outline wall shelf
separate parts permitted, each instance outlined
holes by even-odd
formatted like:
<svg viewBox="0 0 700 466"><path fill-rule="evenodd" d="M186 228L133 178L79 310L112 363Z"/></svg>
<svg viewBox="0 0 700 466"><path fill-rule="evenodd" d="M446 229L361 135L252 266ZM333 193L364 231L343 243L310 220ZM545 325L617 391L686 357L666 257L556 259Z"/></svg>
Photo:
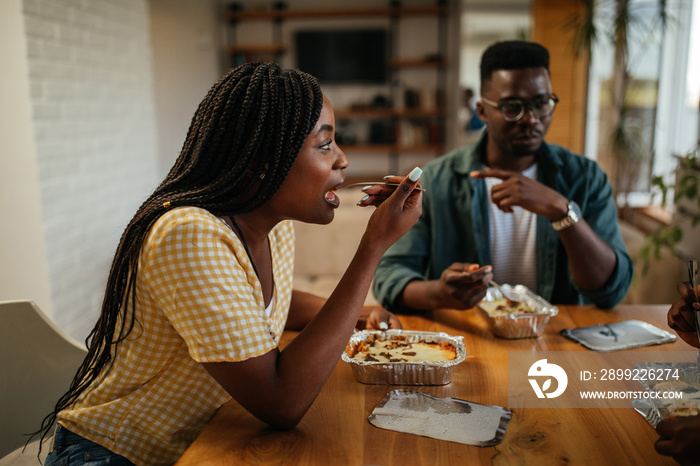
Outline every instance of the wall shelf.
<svg viewBox="0 0 700 466"><path fill-rule="evenodd" d="M440 144L423 144L411 146L392 144L341 144L340 147L344 152L363 153L390 154L397 153L437 153L443 150L443 146Z"/></svg>
<svg viewBox="0 0 700 466"><path fill-rule="evenodd" d="M233 54L271 54L284 53L286 49L283 45L279 44L247 44L243 45L229 45L226 49L228 53Z"/></svg>
<svg viewBox="0 0 700 466"><path fill-rule="evenodd" d="M419 118L444 117L446 113L444 108L427 109L419 108L398 109L390 108L369 108L365 109L334 109L335 119L360 118Z"/></svg>
<svg viewBox="0 0 700 466"><path fill-rule="evenodd" d="M449 0L435 0L435 6L427 7L328 8L318 9L276 9L226 10L223 14L228 25L226 50L234 66L247 61L274 61L281 62L290 45L284 43L283 27L293 20L336 19L357 21L374 18L386 18L389 41L386 65L389 73L389 78L386 85L389 95L386 99L396 107L364 107L335 109L338 139L356 143L341 144L342 149L349 153L388 155L392 172L398 172L398 157L404 154L422 154L436 156L444 151L446 110L445 105L447 50L446 26ZM416 18L421 16L437 18L437 47L422 57L399 57L402 18ZM247 35L236 36L246 22L271 22L270 43L246 44ZM403 73L414 73L414 69L420 75L424 70L437 74L432 95L430 88L401 87Z"/></svg>
<svg viewBox="0 0 700 466"><path fill-rule="evenodd" d="M414 59L393 59L389 61L388 65L392 68L419 68L423 67L428 68L437 68L446 67L447 65L446 61L441 58L433 60L420 58L416 58Z"/></svg>
<svg viewBox="0 0 700 466"><path fill-rule="evenodd" d="M366 17L375 17L445 15L447 14L447 8L443 6L437 6L435 7L393 8L369 8L365 9L351 8L308 10L271 10L249 11L225 11L225 17L227 21L252 21L300 19L329 18Z"/></svg>

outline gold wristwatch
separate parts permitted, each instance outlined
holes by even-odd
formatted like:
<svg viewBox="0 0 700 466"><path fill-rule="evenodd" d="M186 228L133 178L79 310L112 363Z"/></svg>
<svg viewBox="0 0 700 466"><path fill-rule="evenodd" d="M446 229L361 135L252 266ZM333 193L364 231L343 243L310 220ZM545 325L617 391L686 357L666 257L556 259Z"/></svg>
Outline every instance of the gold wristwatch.
<svg viewBox="0 0 700 466"><path fill-rule="evenodd" d="M561 231L573 225L579 221L581 217L580 209L578 205L573 201L569 201L567 208L567 214L563 218L551 222L552 227L557 231Z"/></svg>

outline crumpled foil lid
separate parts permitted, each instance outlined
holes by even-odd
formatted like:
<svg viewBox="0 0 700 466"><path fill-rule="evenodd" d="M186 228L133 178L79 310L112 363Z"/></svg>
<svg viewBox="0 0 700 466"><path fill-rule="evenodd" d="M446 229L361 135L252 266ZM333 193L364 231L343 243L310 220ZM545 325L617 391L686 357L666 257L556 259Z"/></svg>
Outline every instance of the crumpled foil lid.
<svg viewBox="0 0 700 466"><path fill-rule="evenodd" d="M509 410L499 406L486 405L453 398L439 398L425 393L408 390L393 390L376 406L368 419L371 424L379 428L475 446L491 446L501 443L512 414Z"/></svg>

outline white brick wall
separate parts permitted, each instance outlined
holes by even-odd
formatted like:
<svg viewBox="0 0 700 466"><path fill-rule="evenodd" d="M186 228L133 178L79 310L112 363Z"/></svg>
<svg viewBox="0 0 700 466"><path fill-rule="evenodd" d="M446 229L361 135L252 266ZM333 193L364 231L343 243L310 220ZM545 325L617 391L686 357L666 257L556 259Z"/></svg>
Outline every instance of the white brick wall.
<svg viewBox="0 0 700 466"><path fill-rule="evenodd" d="M119 238L134 212L159 181L158 174L149 17L147 0L23 0L25 21L42 204L42 218L45 234L55 320L61 328L76 338L83 339L95 323L103 297L105 282Z"/></svg>

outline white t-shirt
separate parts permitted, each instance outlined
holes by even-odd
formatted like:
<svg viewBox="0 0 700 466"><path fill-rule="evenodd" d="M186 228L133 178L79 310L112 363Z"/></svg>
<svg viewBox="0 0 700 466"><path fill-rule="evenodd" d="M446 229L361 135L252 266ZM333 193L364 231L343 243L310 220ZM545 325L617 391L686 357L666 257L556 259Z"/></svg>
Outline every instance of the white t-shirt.
<svg viewBox="0 0 700 466"><path fill-rule="evenodd" d="M500 210L494 202L489 202L490 245L494 279L497 283L514 285L521 284L536 292L537 287L536 226L537 215L518 206L513 207L513 213L506 213ZM538 165L534 164L521 173L527 178L535 179ZM489 199L492 187L503 182L497 178L485 178Z"/></svg>

